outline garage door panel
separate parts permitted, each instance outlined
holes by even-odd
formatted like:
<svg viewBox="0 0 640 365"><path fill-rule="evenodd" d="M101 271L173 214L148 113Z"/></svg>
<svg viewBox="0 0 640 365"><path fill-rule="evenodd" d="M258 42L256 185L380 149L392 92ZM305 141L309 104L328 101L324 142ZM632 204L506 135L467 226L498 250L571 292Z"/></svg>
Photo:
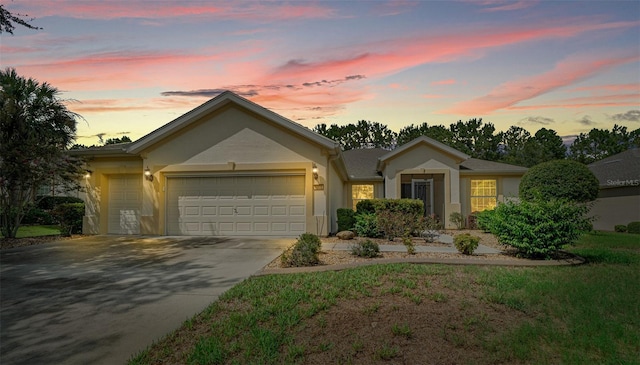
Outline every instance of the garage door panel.
<svg viewBox="0 0 640 365"><path fill-rule="evenodd" d="M140 213L142 197L142 180L140 176L136 175L114 175L109 177L108 220L107 232L111 234L140 234Z"/></svg>
<svg viewBox="0 0 640 365"><path fill-rule="evenodd" d="M297 235L305 231L306 200L304 196L304 176L256 176L169 178L167 190L167 232L171 234L194 235ZM189 205L183 194L189 191ZM199 194L192 193L197 185ZM196 214L195 207L199 207Z"/></svg>

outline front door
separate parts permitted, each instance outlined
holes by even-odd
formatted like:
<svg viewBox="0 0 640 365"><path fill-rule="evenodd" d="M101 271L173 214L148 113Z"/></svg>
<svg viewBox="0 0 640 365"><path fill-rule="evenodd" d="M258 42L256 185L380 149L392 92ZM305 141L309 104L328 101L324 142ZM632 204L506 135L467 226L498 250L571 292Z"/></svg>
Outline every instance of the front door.
<svg viewBox="0 0 640 365"><path fill-rule="evenodd" d="M433 202L434 198L433 183L433 179L412 179L412 198L422 200L424 204L425 211L424 212L425 215L434 215Z"/></svg>

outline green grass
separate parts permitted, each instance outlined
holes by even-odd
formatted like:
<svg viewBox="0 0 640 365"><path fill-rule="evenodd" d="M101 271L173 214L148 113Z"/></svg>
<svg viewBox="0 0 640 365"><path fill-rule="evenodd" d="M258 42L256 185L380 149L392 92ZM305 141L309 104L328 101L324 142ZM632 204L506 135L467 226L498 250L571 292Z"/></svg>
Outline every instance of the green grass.
<svg viewBox="0 0 640 365"><path fill-rule="evenodd" d="M59 226L55 225L35 225L33 226L21 226L18 230L16 235L18 239L19 238L38 237L43 236L60 235L60 231Z"/></svg>
<svg viewBox="0 0 640 365"><path fill-rule="evenodd" d="M295 333L305 326L326 323L327 310L344 300L367 300L370 304L362 310L373 315L381 308L375 295L397 295L397 291L428 290L432 281L438 279L445 283L457 283L458 290L464 292L471 281L479 286L483 305L515 309L525 320L499 335L479 338L484 350L484 358L470 359L472 363L581 364L640 364L640 260L640 235L599 233L586 235L569 251L586 255L589 263L578 266L546 267L489 267L398 264L366 266L344 271L252 277L226 292L220 299L173 334L133 358L129 364L147 364L165 361L192 364L259 364L304 363L306 354L315 351L334 351L334 344L319 340L312 347L295 342ZM484 336L491 324L486 315L466 315L462 326L444 326L442 330L448 339L459 347L467 346L470 340L466 332L474 328L482 329L477 336ZM370 355L373 360L388 361L400 355L400 348L385 341ZM386 338L411 337L414 333L408 323L394 323ZM438 305L447 299L446 295L437 292L421 305ZM356 338L349 347L352 355L362 350L364 344ZM185 352L176 359L168 357ZM201 328L196 334L191 326Z"/></svg>

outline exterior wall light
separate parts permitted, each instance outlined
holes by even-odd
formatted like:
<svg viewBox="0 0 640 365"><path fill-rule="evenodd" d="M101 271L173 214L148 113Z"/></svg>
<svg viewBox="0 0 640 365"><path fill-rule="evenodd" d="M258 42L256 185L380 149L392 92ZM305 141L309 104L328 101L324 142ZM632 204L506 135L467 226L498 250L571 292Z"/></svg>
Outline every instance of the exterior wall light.
<svg viewBox="0 0 640 365"><path fill-rule="evenodd" d="M154 178L148 166L147 166L144 171L144 175L146 180L151 181L153 181Z"/></svg>
<svg viewBox="0 0 640 365"><path fill-rule="evenodd" d="M92 173L92 171L90 170L86 170L84 177L87 179L89 179L91 177Z"/></svg>
<svg viewBox="0 0 640 365"><path fill-rule="evenodd" d="M312 165L312 172L315 180L318 180L318 168L316 164L314 162Z"/></svg>

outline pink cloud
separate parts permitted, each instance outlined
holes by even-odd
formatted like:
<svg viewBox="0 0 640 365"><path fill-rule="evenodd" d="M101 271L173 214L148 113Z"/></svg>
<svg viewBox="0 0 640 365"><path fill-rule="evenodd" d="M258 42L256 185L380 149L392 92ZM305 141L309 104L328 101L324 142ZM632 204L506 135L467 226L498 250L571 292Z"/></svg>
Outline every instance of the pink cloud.
<svg viewBox="0 0 640 365"><path fill-rule="evenodd" d="M201 16L206 17L216 17L230 19L248 19L262 21L293 19L327 18L334 15L333 9L313 4L292 5L272 3L262 4L254 2L221 2L214 5L206 1L193 1L175 2L157 1L152 3L135 1L123 2L103 2L95 1L78 3L78 2L59 0L60 1L36 2L30 5L29 14L36 17L57 16L85 19L146 18L168 18Z"/></svg>
<svg viewBox="0 0 640 365"><path fill-rule="evenodd" d="M311 61L296 59L287 62L274 70L270 77L289 80L303 79L318 75L324 77L339 78L345 75L361 73L365 69L367 77L383 76L426 63L434 63L452 61L467 57L480 50L542 39L574 36L586 32L597 30L626 28L640 25L640 21L628 22L599 23L591 19L584 19L568 22L573 25L557 24L542 24L534 28L510 27L490 28L483 30L471 30L464 32L404 38L371 44L365 44L355 49L339 50L340 56L323 60ZM379 49L374 53L368 49Z"/></svg>
<svg viewBox="0 0 640 365"><path fill-rule="evenodd" d="M554 103L533 105L515 106L508 107L509 110L531 110L551 108L574 108L597 107L624 106L640 106L640 92L636 93L626 94L620 94L601 96L579 97L560 100Z"/></svg>
<svg viewBox="0 0 640 365"><path fill-rule="evenodd" d="M640 60L639 55L622 55L604 58L582 57L573 57L558 63L554 69L542 74L504 83L496 87L487 95L468 101L461 102L449 109L443 111L444 113L468 115L486 115L498 110L512 107L518 103L586 79L616 66Z"/></svg>
<svg viewBox="0 0 640 365"><path fill-rule="evenodd" d="M483 1L470 1L468 2L485 7L481 10L484 12L510 11L517 10L525 9L536 5L538 1L530 0L511 1L505 0L487 0Z"/></svg>
<svg viewBox="0 0 640 365"><path fill-rule="evenodd" d="M640 91L640 85L636 83L631 83L627 84L615 84L603 85L587 86L577 87L567 91L573 92L576 91L587 91L599 93L604 92L609 92L626 91L631 90Z"/></svg>
<svg viewBox="0 0 640 365"><path fill-rule="evenodd" d="M446 85L451 85L456 84L456 80L454 79L447 79L445 80L441 80L432 82L429 84L433 86Z"/></svg>

